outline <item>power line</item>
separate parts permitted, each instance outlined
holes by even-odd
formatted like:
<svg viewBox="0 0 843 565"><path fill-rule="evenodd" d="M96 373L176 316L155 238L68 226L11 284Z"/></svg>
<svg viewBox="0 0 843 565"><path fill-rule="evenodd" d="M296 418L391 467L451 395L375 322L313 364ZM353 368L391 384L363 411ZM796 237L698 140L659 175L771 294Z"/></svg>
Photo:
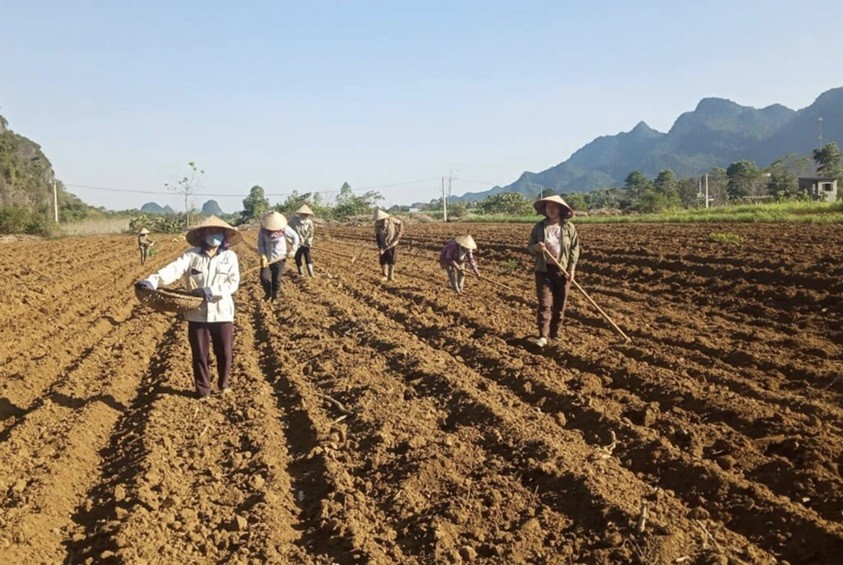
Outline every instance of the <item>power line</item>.
<svg viewBox="0 0 843 565"><path fill-rule="evenodd" d="M178 191L130 189L111 187L104 187L87 185L64 183L64 187L114 192L159 195L179 195ZM350 189L354 192L410 185L437 180L434 178L418 180L354 188ZM233 197L244 198L249 193L227 194L192 192L190 196L219 197ZM303 193L337 194L341 192L339 189L331 190L306 190L302 189ZM294 192L299 193L299 191L293 191L282 193L265 193L265 196L282 197L291 196Z"/></svg>

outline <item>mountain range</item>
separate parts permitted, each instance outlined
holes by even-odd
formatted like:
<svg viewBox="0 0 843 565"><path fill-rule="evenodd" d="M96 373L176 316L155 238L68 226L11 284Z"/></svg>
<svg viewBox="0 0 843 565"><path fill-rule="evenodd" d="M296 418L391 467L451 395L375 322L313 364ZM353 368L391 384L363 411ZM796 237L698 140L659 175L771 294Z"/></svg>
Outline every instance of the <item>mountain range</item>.
<svg viewBox="0 0 843 565"><path fill-rule="evenodd" d="M692 177L743 159L750 160L763 167L788 154L810 154L814 148L830 141L843 142L843 87L824 92L809 106L798 111L776 104L760 109L744 106L723 98L703 98L694 110L681 114L667 133L657 131L642 121L629 131L598 137L575 152L565 161L538 173L524 172L515 182L480 192L468 193L452 199L456 201L475 201L500 192L518 192L533 200L540 190L551 188L557 192L585 192L595 189L622 186L627 175L636 169L653 179L663 169L670 169L679 177Z"/></svg>
<svg viewBox="0 0 843 565"><path fill-rule="evenodd" d="M146 214L150 214L154 215L159 214L174 214L177 212L168 205L162 206L154 202L148 202L141 207L140 211ZM207 216L215 215L220 216L224 213L216 200L208 200L203 205L201 209L202 215Z"/></svg>

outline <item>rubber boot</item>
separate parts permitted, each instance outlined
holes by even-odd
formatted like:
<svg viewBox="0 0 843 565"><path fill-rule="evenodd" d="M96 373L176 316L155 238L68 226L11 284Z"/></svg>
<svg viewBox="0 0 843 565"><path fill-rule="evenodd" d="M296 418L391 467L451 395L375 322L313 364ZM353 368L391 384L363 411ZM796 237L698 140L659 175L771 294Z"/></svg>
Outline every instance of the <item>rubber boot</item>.
<svg viewBox="0 0 843 565"><path fill-rule="evenodd" d="M390 282L394 280L393 273L394 275L394 265L388 265L387 268L387 278Z"/></svg>
<svg viewBox="0 0 843 565"><path fill-rule="evenodd" d="M303 275L302 267L301 265L297 265L297 271L299 276Z"/></svg>
<svg viewBox="0 0 843 565"><path fill-rule="evenodd" d="M309 263L306 265L308 274L311 278L314 277L314 268L313 264Z"/></svg>
<svg viewBox="0 0 843 565"><path fill-rule="evenodd" d="M383 265L381 266L382 270L382 276L385 281L388 277L388 267L387 265Z"/></svg>

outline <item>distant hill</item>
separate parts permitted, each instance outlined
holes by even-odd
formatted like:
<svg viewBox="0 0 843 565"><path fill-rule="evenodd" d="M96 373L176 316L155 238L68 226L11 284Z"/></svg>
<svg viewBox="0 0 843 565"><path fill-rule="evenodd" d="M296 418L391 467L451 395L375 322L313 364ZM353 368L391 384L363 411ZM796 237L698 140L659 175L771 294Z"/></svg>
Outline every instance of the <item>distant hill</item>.
<svg viewBox="0 0 843 565"><path fill-rule="evenodd" d="M148 202L141 207L141 212L145 214L159 215L164 214L175 214L176 212L168 205L163 207L158 204L154 202Z"/></svg>
<svg viewBox="0 0 843 565"><path fill-rule="evenodd" d="M743 106L729 100L714 98L703 98L694 110L680 115L667 133L658 132L641 121L629 132L599 137L573 153L569 159L539 173L525 172L513 183L481 192L467 193L452 200L475 201L496 193L513 191L534 199L540 190L550 188L558 192L584 192L595 189L621 186L629 173L636 169L653 178L663 169L671 169L680 177L696 176L717 167L725 167L741 159L753 160L760 166L766 166L786 154L810 154L813 149L829 141L843 142L843 88L836 88L821 94L812 105L798 111L776 104L760 109ZM819 140L819 120L822 116L823 142Z"/></svg>
<svg viewBox="0 0 843 565"><path fill-rule="evenodd" d="M202 214L205 216L212 216L210 215L222 216L223 212L216 200L209 200L204 203L202 207Z"/></svg>
<svg viewBox="0 0 843 565"><path fill-rule="evenodd" d="M168 205L162 207L158 204L154 202L148 202L141 207L140 211L145 214L159 215L162 214L176 214L177 212ZM215 215L220 216L224 214L216 200L208 200L203 205L201 209L202 215L207 216Z"/></svg>

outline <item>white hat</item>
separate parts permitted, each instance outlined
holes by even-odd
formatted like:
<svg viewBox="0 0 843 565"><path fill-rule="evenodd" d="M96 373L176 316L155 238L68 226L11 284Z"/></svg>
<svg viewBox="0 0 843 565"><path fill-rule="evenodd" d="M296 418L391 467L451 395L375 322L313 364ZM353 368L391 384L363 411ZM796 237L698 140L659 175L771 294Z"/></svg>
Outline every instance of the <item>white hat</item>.
<svg viewBox="0 0 843 565"><path fill-rule="evenodd" d="M242 235L237 229L215 215L211 215L200 224L188 230L185 236L186 241L194 246L201 246L203 241L205 231L211 229L222 229L225 233L225 240L229 246L236 244L242 239Z"/></svg>
<svg viewBox="0 0 843 565"><path fill-rule="evenodd" d="M561 217L565 220L574 216L574 211L559 195L553 195L548 197L537 200L534 204L534 207L539 214L546 215L546 209L547 203L552 202L560 205L562 209Z"/></svg>
<svg viewBox="0 0 843 565"><path fill-rule="evenodd" d="M287 220L285 216L276 211L272 211L263 215L260 220L261 226L265 229L272 231L276 231L284 229L287 225Z"/></svg>
<svg viewBox="0 0 843 565"><path fill-rule="evenodd" d="M310 207L306 204L303 204L300 208L295 211L296 214L302 214L314 215L314 213Z"/></svg>
<svg viewBox="0 0 843 565"><path fill-rule="evenodd" d="M143 228L139 231L139 235L145 235L150 233L148 229L147 228Z"/></svg>
<svg viewBox="0 0 843 565"><path fill-rule="evenodd" d="M377 221L384 220L390 217L390 215L382 210L378 208L375 213L374 217L374 221Z"/></svg>
<svg viewBox="0 0 843 565"><path fill-rule="evenodd" d="M469 250L473 251L477 249L477 245L475 241L471 235L463 235L455 237L455 241L459 244L458 245Z"/></svg>

